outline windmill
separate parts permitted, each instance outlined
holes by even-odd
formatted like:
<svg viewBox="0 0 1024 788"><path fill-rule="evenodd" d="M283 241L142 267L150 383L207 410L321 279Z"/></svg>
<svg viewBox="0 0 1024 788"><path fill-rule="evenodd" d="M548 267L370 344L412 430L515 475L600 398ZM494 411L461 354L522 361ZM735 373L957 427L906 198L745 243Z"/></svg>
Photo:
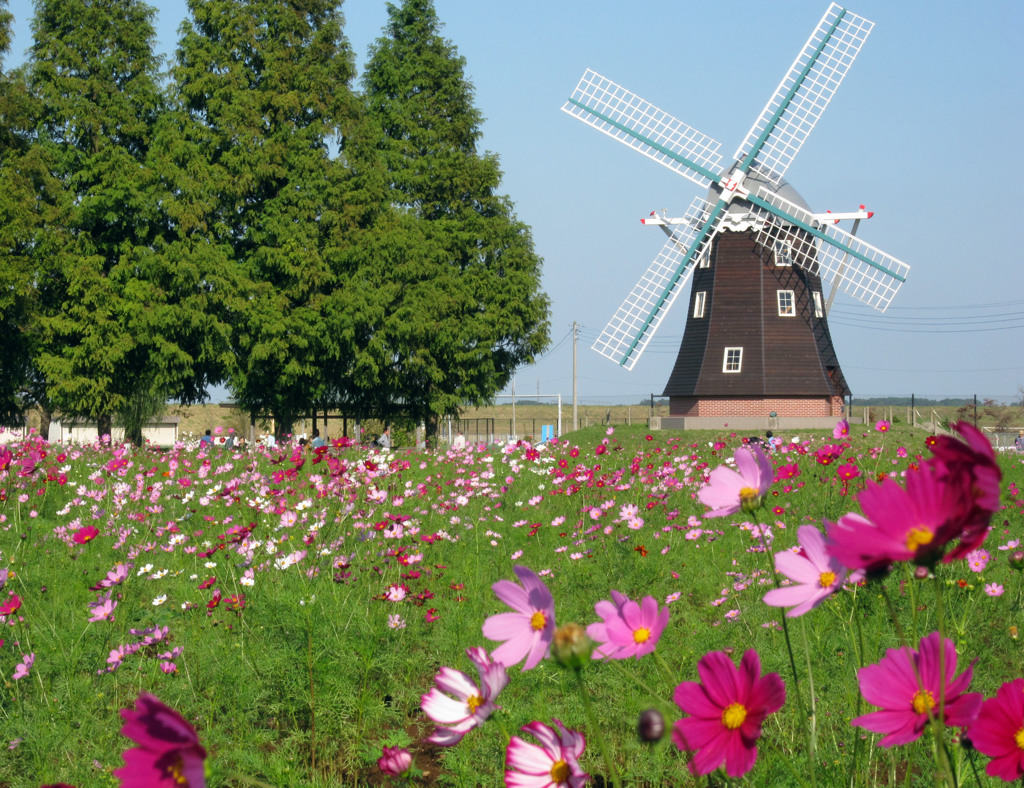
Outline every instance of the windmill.
<svg viewBox="0 0 1024 788"><path fill-rule="evenodd" d="M848 390L833 347L825 315L838 288L883 313L905 279L910 267L855 237L859 221L872 215L864 210L841 214L815 214L783 176L842 81L874 24L832 3L727 166L723 166L719 143L589 69L562 110L706 189L707 197L696 197L681 219L653 214L643 223L660 227L669 239L600 335L593 349L631 370L686 283L693 278L687 321L679 354L663 395L670 398L670 416L705 418L782 416L791 424L810 424L839 416ZM853 234L837 226L839 219L855 219ZM821 279L833 282L826 302Z"/></svg>

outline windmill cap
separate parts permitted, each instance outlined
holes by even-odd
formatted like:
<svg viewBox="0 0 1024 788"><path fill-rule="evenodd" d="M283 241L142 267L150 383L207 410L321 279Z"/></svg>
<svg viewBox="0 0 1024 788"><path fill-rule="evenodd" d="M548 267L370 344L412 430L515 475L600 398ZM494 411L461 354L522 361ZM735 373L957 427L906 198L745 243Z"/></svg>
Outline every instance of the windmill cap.
<svg viewBox="0 0 1024 788"><path fill-rule="evenodd" d="M790 183L784 179L771 180L767 175L752 169L744 175L743 186L754 193L759 187L765 187L773 193L798 206L812 213L811 208L804 199ZM762 209L757 208L742 200L735 200L729 205L728 212L733 213L748 213L752 211L759 213L763 213ZM707 199L712 203L716 202L721 194L723 188L716 182L710 187ZM723 172L723 176L733 172L737 166L737 161Z"/></svg>

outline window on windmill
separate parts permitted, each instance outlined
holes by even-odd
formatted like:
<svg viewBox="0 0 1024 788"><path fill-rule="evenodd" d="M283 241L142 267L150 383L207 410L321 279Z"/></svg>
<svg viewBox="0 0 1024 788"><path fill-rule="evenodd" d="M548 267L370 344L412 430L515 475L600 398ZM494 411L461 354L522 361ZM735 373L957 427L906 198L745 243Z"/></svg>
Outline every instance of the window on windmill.
<svg viewBox="0 0 1024 788"><path fill-rule="evenodd" d="M723 369L723 373L739 373L741 370L742 356L743 347L726 347L725 351Z"/></svg>
<svg viewBox="0 0 1024 788"><path fill-rule="evenodd" d="M703 318L705 313L706 291L697 291L694 298L693 317L696 318Z"/></svg>
<svg viewBox="0 0 1024 788"><path fill-rule="evenodd" d="M773 249L774 265L777 267L791 267L793 264L793 250L791 245L787 241L778 240L773 243Z"/></svg>
<svg viewBox="0 0 1024 788"><path fill-rule="evenodd" d="M710 244L707 244L698 257L698 268L705 269L710 267Z"/></svg>
<svg viewBox="0 0 1024 788"><path fill-rule="evenodd" d="M814 307L814 313L816 318L821 318L824 316L824 312L821 293L814 291L812 295Z"/></svg>
<svg viewBox="0 0 1024 788"><path fill-rule="evenodd" d="M793 290L777 290L778 312L779 316L795 316L795 296Z"/></svg>

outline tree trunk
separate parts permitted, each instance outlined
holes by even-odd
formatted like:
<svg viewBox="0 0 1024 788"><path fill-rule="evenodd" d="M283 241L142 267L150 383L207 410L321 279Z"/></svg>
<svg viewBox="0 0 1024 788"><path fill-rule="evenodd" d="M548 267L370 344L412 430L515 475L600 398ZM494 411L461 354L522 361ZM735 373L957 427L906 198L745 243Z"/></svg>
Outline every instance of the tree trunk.
<svg viewBox="0 0 1024 788"><path fill-rule="evenodd" d="M39 432L40 437L48 441L51 422L52 418L52 414L50 410L39 405L39 417L40 421Z"/></svg>
<svg viewBox="0 0 1024 788"><path fill-rule="evenodd" d="M426 435L427 447L436 449L438 445L440 419L436 413L430 413L424 421Z"/></svg>
<svg viewBox="0 0 1024 788"><path fill-rule="evenodd" d="M142 447L144 442L143 439L143 435L141 425L137 425L126 429L124 438L132 443L136 447Z"/></svg>
<svg viewBox="0 0 1024 788"><path fill-rule="evenodd" d="M112 416L108 413L98 415L96 422L97 424L98 436L102 439L103 435L110 436L111 443L112 441Z"/></svg>

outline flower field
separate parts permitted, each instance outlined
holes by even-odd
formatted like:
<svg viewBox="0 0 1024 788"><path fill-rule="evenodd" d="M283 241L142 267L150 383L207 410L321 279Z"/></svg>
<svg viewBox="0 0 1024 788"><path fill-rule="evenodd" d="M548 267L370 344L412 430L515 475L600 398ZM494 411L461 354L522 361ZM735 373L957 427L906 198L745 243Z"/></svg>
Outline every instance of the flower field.
<svg viewBox="0 0 1024 788"><path fill-rule="evenodd" d="M337 442L317 450L282 446L250 452L180 445L168 451L23 442L0 449L0 786L343 786L401 784L468 786L693 785L995 785L1024 776L1024 608L1024 455L994 453L969 426L944 438L885 423L853 428L843 424L765 447L732 433L648 433L644 427L588 428L550 445L473 446L458 452L381 451Z"/></svg>

